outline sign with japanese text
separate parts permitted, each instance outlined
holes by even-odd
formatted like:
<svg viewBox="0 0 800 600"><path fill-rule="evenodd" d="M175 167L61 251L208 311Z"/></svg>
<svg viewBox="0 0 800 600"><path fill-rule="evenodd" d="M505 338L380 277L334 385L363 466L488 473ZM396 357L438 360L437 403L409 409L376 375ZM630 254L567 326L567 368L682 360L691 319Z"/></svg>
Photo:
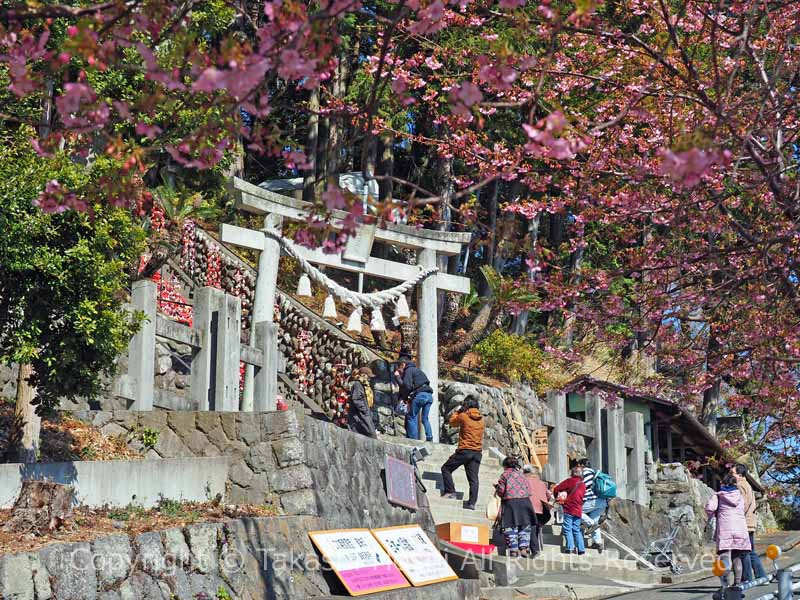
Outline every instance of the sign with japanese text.
<svg viewBox="0 0 800 600"><path fill-rule="evenodd" d="M414 472L414 469L412 465L387 455L385 459L386 490L388 499L390 503L415 510L418 508L417 495L417 489Z"/></svg>
<svg viewBox="0 0 800 600"><path fill-rule="evenodd" d="M312 531L308 533L312 541L350 594L354 596L377 592L409 587L408 583L403 575L368 529L352 529L347 530Z"/></svg>
<svg viewBox="0 0 800 600"><path fill-rule="evenodd" d="M371 531L379 542L414 587L457 579L458 577L438 550L418 524L413 525L376 529Z"/></svg>

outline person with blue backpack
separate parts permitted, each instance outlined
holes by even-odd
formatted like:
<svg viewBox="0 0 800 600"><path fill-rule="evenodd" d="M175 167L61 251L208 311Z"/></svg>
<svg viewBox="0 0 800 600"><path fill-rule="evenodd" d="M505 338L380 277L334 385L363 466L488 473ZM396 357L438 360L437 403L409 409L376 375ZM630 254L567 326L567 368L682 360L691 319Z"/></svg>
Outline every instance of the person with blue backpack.
<svg viewBox="0 0 800 600"><path fill-rule="evenodd" d="M583 514L582 520L587 526L587 534L591 533L593 546L601 553L604 546L601 532L599 528L601 516L606 512L608 505L608 500L616 496L616 486L612 479L606 474L593 469L589 460L584 458L577 462L582 471L582 476L586 491L584 496L582 510Z"/></svg>

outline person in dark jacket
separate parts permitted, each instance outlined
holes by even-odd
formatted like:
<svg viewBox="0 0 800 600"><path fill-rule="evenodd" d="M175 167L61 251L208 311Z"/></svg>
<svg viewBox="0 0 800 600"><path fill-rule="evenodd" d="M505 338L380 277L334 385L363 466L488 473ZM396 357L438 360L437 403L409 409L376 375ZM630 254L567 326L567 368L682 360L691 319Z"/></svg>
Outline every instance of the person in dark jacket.
<svg viewBox="0 0 800 600"><path fill-rule="evenodd" d="M433 436L429 418L429 414L433 401L433 390L426 374L410 360L400 362L396 375L400 383L400 395L406 399L408 406L408 412L406 418L406 437L410 439L419 439L419 425L418 421L421 416L427 442L433 441Z"/></svg>
<svg viewBox="0 0 800 600"><path fill-rule="evenodd" d="M554 490L557 500L563 506L564 520L562 529L567 553L572 553L577 550L578 555L585 555L585 546L583 533L581 528L583 503L586 487L583 481L583 467L576 466L571 469L570 477L556 486Z"/></svg>
<svg viewBox="0 0 800 600"><path fill-rule="evenodd" d="M371 404L372 390L370 386L370 380L373 375L372 371L367 367L363 367L356 371L351 379L349 405L348 418L348 429L366 436L373 438L377 438L375 427L372 417Z"/></svg>
<svg viewBox="0 0 800 600"><path fill-rule="evenodd" d="M485 424L483 417L480 412L478 401L473 397L468 397L462 406L458 407L449 420L450 427L459 427L459 438L457 450L449 458L441 468L443 483L442 495L449 498L457 498L452 472L463 464L469 485L469 499L464 508L474 510L477 501L479 489L479 470L482 458L482 443L484 434Z"/></svg>

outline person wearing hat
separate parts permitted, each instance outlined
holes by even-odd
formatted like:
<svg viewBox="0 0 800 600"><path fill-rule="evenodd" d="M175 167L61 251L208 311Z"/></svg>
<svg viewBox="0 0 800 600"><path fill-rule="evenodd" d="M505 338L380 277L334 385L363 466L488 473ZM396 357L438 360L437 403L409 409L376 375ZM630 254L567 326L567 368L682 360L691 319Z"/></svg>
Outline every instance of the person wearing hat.
<svg viewBox="0 0 800 600"><path fill-rule="evenodd" d="M377 437L372 415L373 393L370 382L374 374L369 367L362 367L356 371L351 378L348 417L348 430L373 438Z"/></svg>

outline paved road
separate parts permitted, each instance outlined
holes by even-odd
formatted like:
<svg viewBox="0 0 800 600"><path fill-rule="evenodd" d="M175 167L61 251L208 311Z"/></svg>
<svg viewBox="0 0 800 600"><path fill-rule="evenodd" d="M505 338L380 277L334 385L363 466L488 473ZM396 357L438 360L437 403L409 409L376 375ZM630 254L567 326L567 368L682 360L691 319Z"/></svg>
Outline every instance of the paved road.
<svg viewBox="0 0 800 600"><path fill-rule="evenodd" d="M644 590L615 596L627 600L653 600L653 596L659 596L663 600L711 600L713 593L719 589L719 578L712 577L698 582L675 585L653 589ZM783 554L779 561L779 565L788 566L800 562L800 546ZM754 599L762 595L777 589L777 584L773 583L766 586L757 587L746 592L745 596L749 599ZM763 558L765 567L770 571L767 559ZM799 571L794 581L800 581L800 573Z"/></svg>

